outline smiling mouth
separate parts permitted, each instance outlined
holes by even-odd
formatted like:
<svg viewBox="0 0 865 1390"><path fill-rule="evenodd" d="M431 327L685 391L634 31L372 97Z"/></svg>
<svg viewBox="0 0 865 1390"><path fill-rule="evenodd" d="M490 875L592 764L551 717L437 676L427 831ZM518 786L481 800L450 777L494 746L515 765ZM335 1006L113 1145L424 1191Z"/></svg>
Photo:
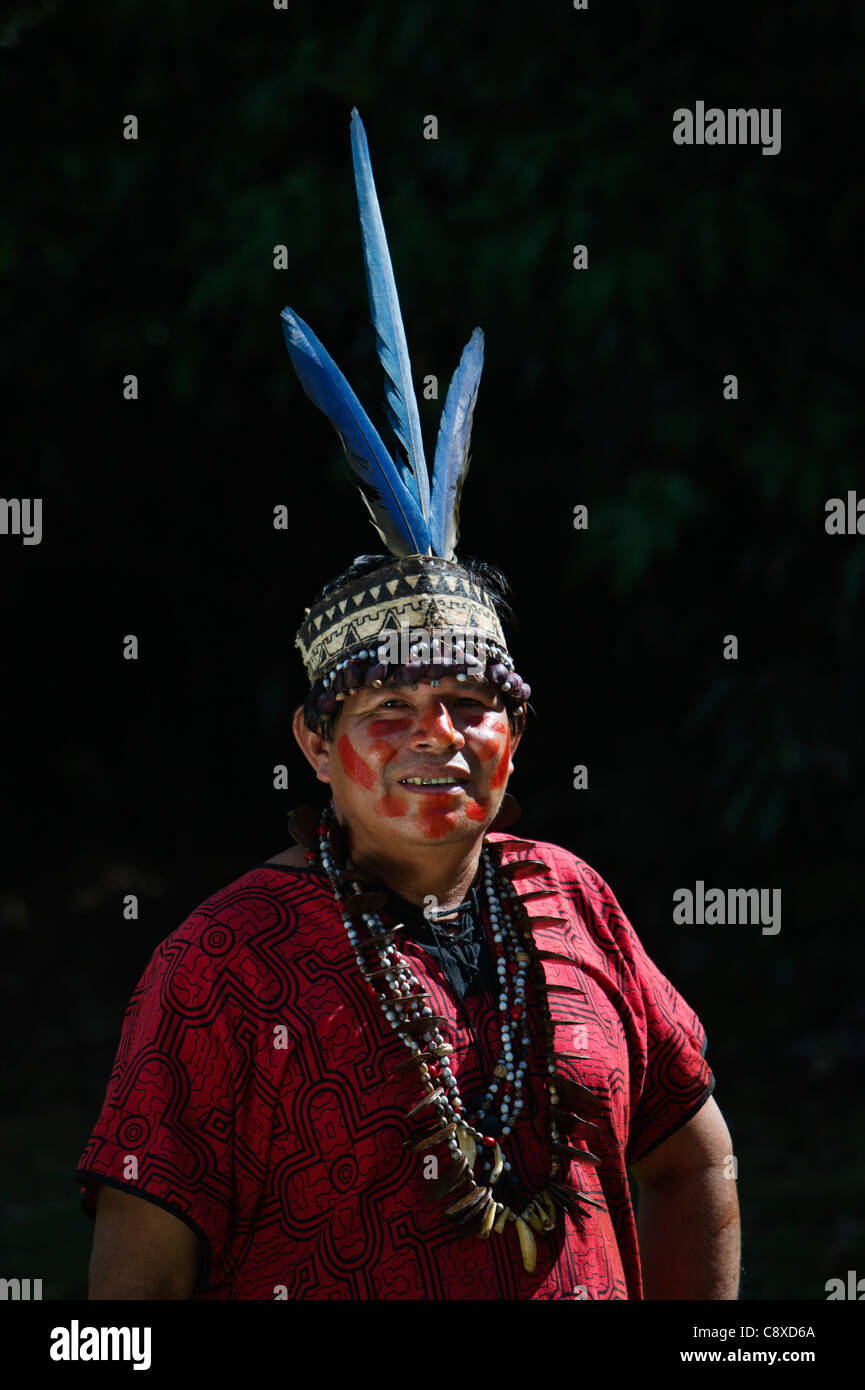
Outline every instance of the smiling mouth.
<svg viewBox="0 0 865 1390"><path fill-rule="evenodd" d="M464 784L460 779L444 778L411 777L411 778L401 779L400 785L414 792L436 792L459 791L464 790Z"/></svg>

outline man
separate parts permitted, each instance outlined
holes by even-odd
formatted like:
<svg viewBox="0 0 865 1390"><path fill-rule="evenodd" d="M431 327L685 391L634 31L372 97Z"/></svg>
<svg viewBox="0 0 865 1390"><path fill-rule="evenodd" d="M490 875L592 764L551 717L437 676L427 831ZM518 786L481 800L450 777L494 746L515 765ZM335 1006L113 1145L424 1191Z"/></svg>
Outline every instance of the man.
<svg viewBox="0 0 865 1390"><path fill-rule="evenodd" d="M91 1298L230 1299L521 1299L736 1298L738 1282L738 1208L728 1168L731 1138L715 1103L701 1022L646 954L608 886L583 861L557 845L505 833L519 812L505 790L524 730L530 688L514 668L501 623L508 618L503 575L479 561L456 562L458 507L482 360L482 335L476 329L447 395L431 477L424 461L402 325L362 127L353 113L352 137L371 305L394 428L404 452L392 459L333 360L293 311L283 311L286 343L305 390L335 424L387 554L360 557L318 594L296 636L311 687L293 722L294 738L332 800L294 813L289 826L299 844L256 867L204 903L156 950L130 1003L103 1110L77 1171L95 1227ZM639 1244L627 1172L639 1185Z"/></svg>
<svg viewBox="0 0 865 1390"><path fill-rule="evenodd" d="M497 999L483 976L481 944L491 945L489 911L478 910L480 854L485 840L506 864L528 863L532 872L513 881L541 949L560 948L569 962L540 962L552 989L555 1052L581 1054L557 1064L600 1100L577 1127L600 1164L580 1163L577 1185L593 1205L574 1220L564 1207L552 1232L534 1231L536 1262L530 1274L507 1228L481 1239L442 1227L443 1199L432 1196L449 1158L446 1143L406 1153L424 1093L416 1069L399 1073L401 1046L360 973L318 853L296 846L258 867L203 904L157 951L133 999L104 1112L78 1174L100 1192L91 1273L91 1297L487 1298L566 1297L736 1298L738 1274L738 1221L735 1183L727 1177L731 1140L716 1104L699 1021L647 957L610 891L582 861L554 845L491 832L523 732L496 684L449 677L366 686L342 703L329 738L308 727L303 707L294 714L294 735L320 781L327 784L351 853L351 879L387 888L383 926L406 923L398 948L444 1020L453 1053L444 1054L472 1111L496 1064ZM527 1102L509 1137L522 1199L499 1181L494 1194L514 1212L547 1175L544 1033L540 982L525 994L531 1029ZM626 1165L639 1183L639 1252L635 1241ZM372 557L349 572L376 576L386 557ZM313 847L318 838L298 816L292 824ZM477 1126L499 1138L490 1113ZM579 981L584 994L554 993ZM137 1177L122 1177L131 1156Z"/></svg>

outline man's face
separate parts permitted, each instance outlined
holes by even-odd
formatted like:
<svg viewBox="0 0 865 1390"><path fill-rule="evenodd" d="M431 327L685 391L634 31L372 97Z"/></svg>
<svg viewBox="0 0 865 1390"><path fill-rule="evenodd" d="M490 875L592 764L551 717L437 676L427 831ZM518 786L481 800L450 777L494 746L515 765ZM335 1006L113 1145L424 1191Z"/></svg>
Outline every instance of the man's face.
<svg viewBox="0 0 865 1390"><path fill-rule="evenodd" d="M342 702L332 744L310 734L296 714L294 732L320 780L331 784L336 812L365 846L379 846L385 854L393 838L418 845L454 843L466 838L476 839L495 816L513 768L511 758L521 735L512 735L502 697L495 685L472 680L462 683L450 675L433 687L428 681L411 686L386 685L378 689L364 688ZM429 779L445 779L445 785L428 785Z"/></svg>

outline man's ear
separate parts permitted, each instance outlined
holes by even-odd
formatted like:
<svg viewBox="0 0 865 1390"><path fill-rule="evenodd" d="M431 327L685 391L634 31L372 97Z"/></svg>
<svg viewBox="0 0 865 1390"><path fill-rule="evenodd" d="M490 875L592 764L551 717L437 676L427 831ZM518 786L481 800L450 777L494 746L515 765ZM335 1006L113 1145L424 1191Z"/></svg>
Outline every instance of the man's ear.
<svg viewBox="0 0 865 1390"><path fill-rule="evenodd" d="M292 721L292 729L296 740L301 750L315 772L317 779L325 783L330 783L329 769L331 745L319 734L308 728L304 718L303 707L299 706L294 713Z"/></svg>

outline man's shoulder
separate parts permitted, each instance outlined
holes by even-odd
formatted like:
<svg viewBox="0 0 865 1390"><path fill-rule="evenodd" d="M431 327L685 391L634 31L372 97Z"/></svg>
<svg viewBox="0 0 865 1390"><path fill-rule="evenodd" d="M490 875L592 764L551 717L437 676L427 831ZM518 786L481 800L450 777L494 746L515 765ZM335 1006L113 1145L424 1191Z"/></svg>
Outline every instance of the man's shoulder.
<svg viewBox="0 0 865 1390"><path fill-rule="evenodd" d="M250 868L203 899L161 943L159 949L164 953L183 946L193 946L224 961L242 951L253 939L264 931L272 932L287 922L286 907L288 903L315 899L324 883L320 876L310 873L301 848L296 846ZM307 872L290 872L295 868L304 868Z"/></svg>
<svg viewBox="0 0 865 1390"><path fill-rule="evenodd" d="M598 931L607 939L611 933L615 935L624 920L622 910L610 885L588 862L575 852L557 843L524 835L501 833L487 836L492 842L509 842L509 847L503 856L506 862L521 858L540 861L544 864L555 882L558 892L573 905L581 922L594 932ZM538 885L549 882L549 876L545 878L544 871L538 869Z"/></svg>
<svg viewBox="0 0 865 1390"><path fill-rule="evenodd" d="M495 832L486 836L494 844L507 844L505 853L508 858L524 858L541 860L558 875L569 877L586 878L591 882L601 884L601 878L581 856L559 844L523 834L507 832Z"/></svg>
<svg viewBox="0 0 865 1390"><path fill-rule="evenodd" d="M265 865L279 865L304 868L308 867L306 856L307 852L302 845L296 844L278 854L269 857Z"/></svg>
<svg viewBox="0 0 865 1390"><path fill-rule="evenodd" d="M152 945L132 995L127 1016L130 1037L149 1038L158 1019L168 1016L195 1020L188 1035L192 1037L198 1027L212 1026L230 1049L238 1022L268 1018L276 1000L284 999L302 963L317 946L327 955L345 941L345 933L324 880L310 873L263 863L253 866L201 901L172 931Z"/></svg>

